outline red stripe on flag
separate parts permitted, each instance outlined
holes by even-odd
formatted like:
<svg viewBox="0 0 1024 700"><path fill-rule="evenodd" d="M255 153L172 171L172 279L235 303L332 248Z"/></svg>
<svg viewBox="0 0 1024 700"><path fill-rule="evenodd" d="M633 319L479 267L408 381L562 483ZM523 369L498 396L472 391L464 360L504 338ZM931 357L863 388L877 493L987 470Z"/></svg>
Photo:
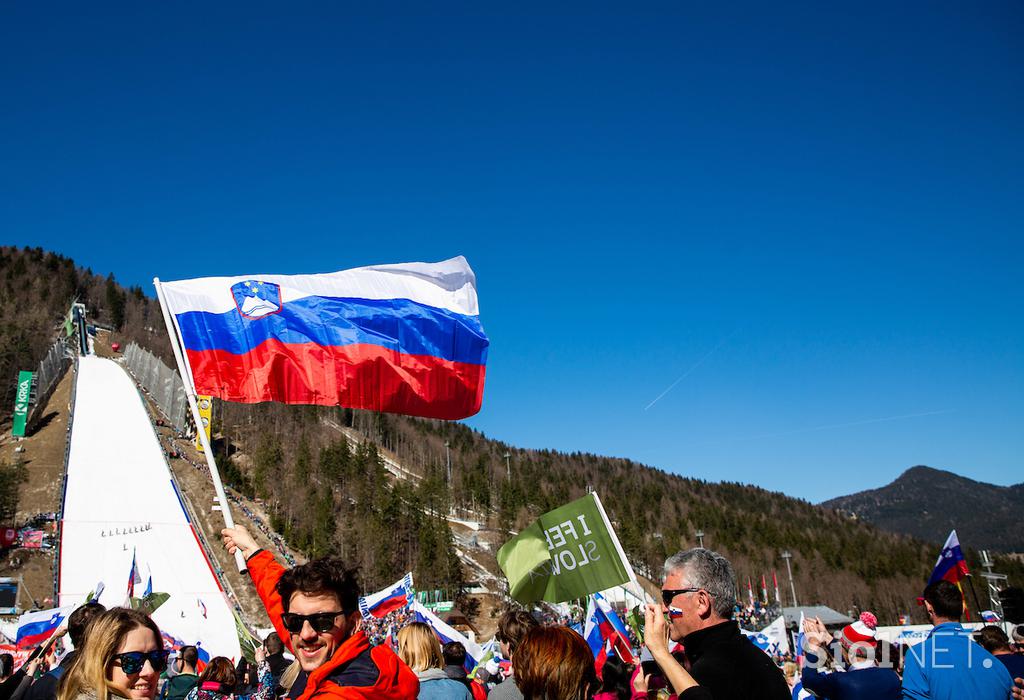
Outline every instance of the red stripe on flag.
<svg viewBox="0 0 1024 700"><path fill-rule="evenodd" d="M429 356L405 354L379 346L367 344L325 347L313 344L286 344L270 339L248 354L236 355L221 350L187 351L197 392L233 402L252 403L271 401L287 403L341 406L443 419L460 419L478 413L482 402L486 366L449 361Z"/></svg>
<svg viewBox="0 0 1024 700"><path fill-rule="evenodd" d="M408 601L406 594L402 591L400 594L382 600L376 606L369 608L370 614L376 618L383 618L388 614L405 606Z"/></svg>

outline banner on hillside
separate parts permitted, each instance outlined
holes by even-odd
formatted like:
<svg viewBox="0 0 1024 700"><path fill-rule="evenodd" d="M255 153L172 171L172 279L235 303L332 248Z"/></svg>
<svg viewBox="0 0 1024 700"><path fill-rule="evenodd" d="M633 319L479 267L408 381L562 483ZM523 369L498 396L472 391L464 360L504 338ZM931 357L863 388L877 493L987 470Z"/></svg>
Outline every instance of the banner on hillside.
<svg viewBox="0 0 1024 700"><path fill-rule="evenodd" d="M201 428L205 432L208 443L211 438L212 404L212 397L204 395L197 395L197 403L202 424ZM204 451L201 438L198 432L199 427L197 425L197 434L195 440L196 449L200 452Z"/></svg>
<svg viewBox="0 0 1024 700"><path fill-rule="evenodd" d="M20 371L17 383L13 416L12 433L13 437L25 437L34 373L30 371Z"/></svg>
<svg viewBox="0 0 1024 700"><path fill-rule="evenodd" d="M503 545L497 554L498 562L509 581L509 594L523 604L542 600L554 603L579 598L632 581L635 577L596 492L547 513Z"/></svg>

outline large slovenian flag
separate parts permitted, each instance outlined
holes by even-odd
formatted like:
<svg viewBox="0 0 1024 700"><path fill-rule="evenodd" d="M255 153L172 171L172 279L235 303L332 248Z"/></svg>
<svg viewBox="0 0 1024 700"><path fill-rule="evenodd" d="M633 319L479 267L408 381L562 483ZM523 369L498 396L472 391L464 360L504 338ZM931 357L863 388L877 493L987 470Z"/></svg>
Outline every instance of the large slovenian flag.
<svg viewBox="0 0 1024 700"><path fill-rule="evenodd" d="M242 403L273 401L297 404L333 405L443 419L461 419L479 412L482 401L488 340L480 323L475 275L462 256L439 262L371 266L327 274L214 277L162 283L160 287L181 339L196 392Z"/></svg>
<svg viewBox="0 0 1024 700"><path fill-rule="evenodd" d="M928 581L928 585L941 580L946 580L952 583L957 584L969 574L968 568L955 530L953 530L948 537L935 565L934 569Z"/></svg>
<svg viewBox="0 0 1024 700"><path fill-rule="evenodd" d="M484 652L481 646L473 642L443 621L417 600L413 600L409 607L415 615L417 621L427 624L434 631L442 645L451 642L460 642L466 650L466 658L464 666L467 673L473 670L479 663L484 656Z"/></svg>
<svg viewBox="0 0 1024 700"><path fill-rule="evenodd" d="M398 610L408 605L413 593L413 582L411 571L401 579L390 586L378 592L365 597L361 596L358 601L360 610L364 618L382 618L393 611Z"/></svg>
<svg viewBox="0 0 1024 700"><path fill-rule="evenodd" d="M73 609L73 607L61 607L22 614L18 620L18 628L16 638L16 646L20 649L30 648L46 642Z"/></svg>
<svg viewBox="0 0 1024 700"><path fill-rule="evenodd" d="M589 602L583 636L595 657L595 664L599 675L610 650L625 663L634 665L636 661L629 639L627 629L605 598L599 593L594 593Z"/></svg>

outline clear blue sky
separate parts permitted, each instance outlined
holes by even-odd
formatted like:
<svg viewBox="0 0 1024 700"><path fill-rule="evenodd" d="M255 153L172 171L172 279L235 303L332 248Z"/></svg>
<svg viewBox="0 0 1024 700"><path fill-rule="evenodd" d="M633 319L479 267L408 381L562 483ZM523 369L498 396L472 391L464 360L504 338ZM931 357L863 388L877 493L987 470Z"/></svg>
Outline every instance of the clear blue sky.
<svg viewBox="0 0 1024 700"><path fill-rule="evenodd" d="M469 424L516 445L619 455L698 478L751 482L815 501L885 483L918 462L1001 484L1024 480L1024 8L1020 3L729 4L669 2L641 4L405 3L247 3L5 4L0 13L1 242L44 246L127 284L217 274L327 271L375 263L467 257L478 274L483 323L492 341L484 408Z"/></svg>

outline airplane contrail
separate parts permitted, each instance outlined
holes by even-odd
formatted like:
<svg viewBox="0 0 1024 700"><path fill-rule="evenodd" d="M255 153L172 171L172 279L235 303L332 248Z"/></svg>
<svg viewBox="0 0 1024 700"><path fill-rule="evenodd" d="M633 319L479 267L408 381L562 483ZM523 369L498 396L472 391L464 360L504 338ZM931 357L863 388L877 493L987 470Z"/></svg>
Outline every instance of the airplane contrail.
<svg viewBox="0 0 1024 700"><path fill-rule="evenodd" d="M644 412L650 408L701 365L705 361L737 333L739 328L723 339L715 346L704 355L681 376L671 384L644 408Z"/></svg>
<svg viewBox="0 0 1024 700"><path fill-rule="evenodd" d="M701 443L708 445L764 439L825 430L849 427L921 417L953 413L956 409L944 409L939 410L883 417L843 423L830 424L773 433L768 433L744 437Z"/></svg>

